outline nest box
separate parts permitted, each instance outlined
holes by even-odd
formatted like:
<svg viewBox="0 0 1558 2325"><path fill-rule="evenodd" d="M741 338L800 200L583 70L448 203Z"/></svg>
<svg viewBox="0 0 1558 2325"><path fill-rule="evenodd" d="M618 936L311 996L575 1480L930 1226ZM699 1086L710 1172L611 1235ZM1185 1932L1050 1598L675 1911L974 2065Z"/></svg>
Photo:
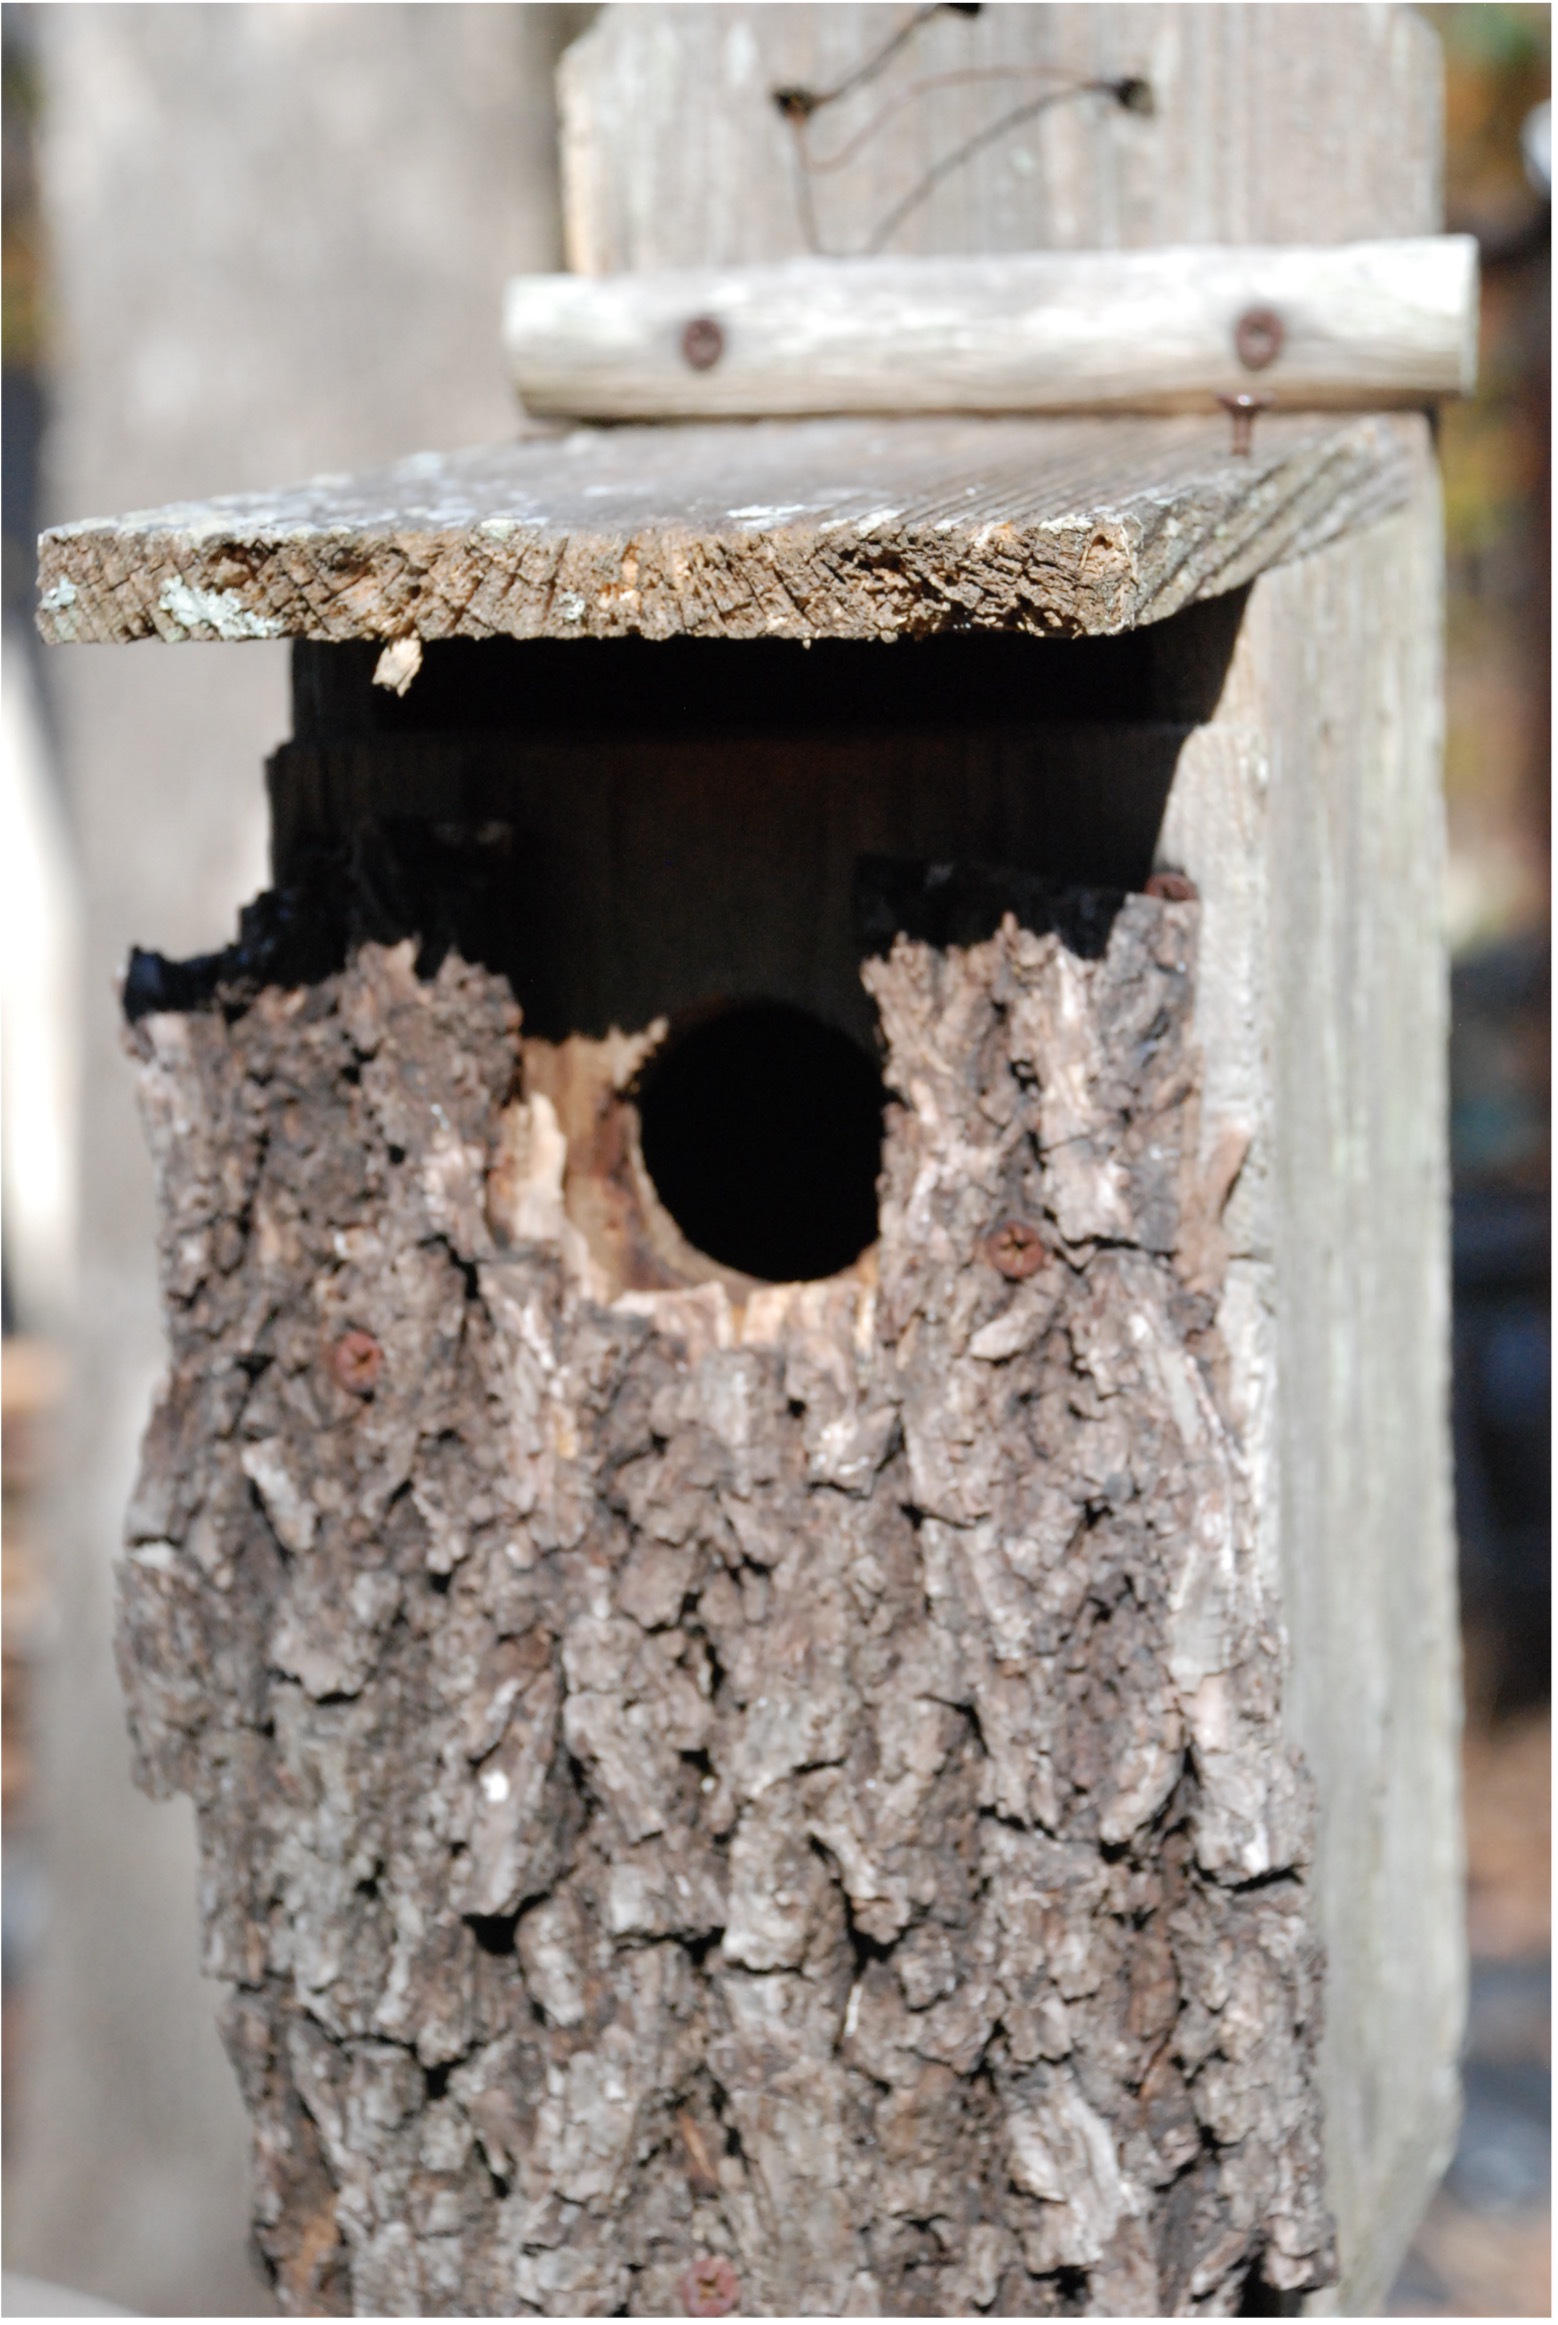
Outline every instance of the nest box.
<svg viewBox="0 0 1558 2325"><path fill-rule="evenodd" d="M188 964L137 954L124 993L161 1184L172 1361L131 1519L120 1637L142 1771L200 1808L208 1967L232 1986L226 2037L259 2127L257 2218L285 2306L433 2313L1170 2313L1379 2299L1451 2136L1460 2003L1445 1342L1436 486L1425 402L1467 384L1472 281L1465 246L1436 242L1433 38L1408 10L922 9L885 40L878 10L638 7L606 11L563 70L572 275L514 286L505 329L532 423L506 446L46 535L40 617L52 639L294 640L294 732L269 765L275 879L226 953Z"/></svg>

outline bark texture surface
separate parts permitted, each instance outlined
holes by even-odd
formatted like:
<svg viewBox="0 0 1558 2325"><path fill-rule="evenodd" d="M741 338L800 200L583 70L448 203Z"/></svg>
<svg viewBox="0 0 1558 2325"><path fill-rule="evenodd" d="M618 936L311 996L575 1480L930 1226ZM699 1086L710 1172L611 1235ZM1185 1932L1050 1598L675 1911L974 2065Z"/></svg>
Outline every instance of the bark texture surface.
<svg viewBox="0 0 1558 2325"><path fill-rule="evenodd" d="M1314 2071L1319 1969L1307 1885L1308 1791L1282 1737L1278 1622L1263 1594L1213 1318L1220 1208L1238 1157L1202 1151L1190 1026L1197 905L1132 895L1060 932L1008 918L981 943L896 942L864 972L882 1019L890 1091L878 1247L847 1276L730 1299L721 1284L604 1300L562 1198L564 1145L551 1104L521 1087L518 1013L505 983L453 956L419 978L413 946L362 946L334 973L140 1017L132 1030L161 1187L171 1375L151 1426L122 1575L121 1654L143 1780L197 1800L207 1969L233 1988L225 2032L256 2125L256 2231L292 2313L1233 2313L1249 2286L1315 2287L1330 2270Z"/></svg>

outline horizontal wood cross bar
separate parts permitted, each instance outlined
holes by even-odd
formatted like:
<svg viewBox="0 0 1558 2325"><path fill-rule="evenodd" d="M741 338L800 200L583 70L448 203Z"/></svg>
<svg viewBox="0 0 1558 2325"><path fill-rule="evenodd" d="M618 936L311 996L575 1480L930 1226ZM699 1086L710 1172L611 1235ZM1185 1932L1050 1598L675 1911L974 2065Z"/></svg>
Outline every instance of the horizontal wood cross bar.
<svg viewBox="0 0 1558 2325"><path fill-rule="evenodd" d="M40 543L40 630L53 643L170 639L672 636L874 638L978 627L1100 636L1163 618L1376 519L1405 498L1409 475L1408 418L1268 416L1241 458L1222 415L1212 419L850 419L587 429L472 452L419 456L374 474L64 526Z"/></svg>
<svg viewBox="0 0 1558 2325"><path fill-rule="evenodd" d="M623 273L601 278L556 274L514 278L506 292L505 337L515 386L533 413L622 420L848 413L1203 410L1218 397L1252 391L1291 408L1400 406L1471 392L1476 367L1477 259L1471 236L1438 236L1313 247L1196 247L955 257L804 258L766 265Z"/></svg>

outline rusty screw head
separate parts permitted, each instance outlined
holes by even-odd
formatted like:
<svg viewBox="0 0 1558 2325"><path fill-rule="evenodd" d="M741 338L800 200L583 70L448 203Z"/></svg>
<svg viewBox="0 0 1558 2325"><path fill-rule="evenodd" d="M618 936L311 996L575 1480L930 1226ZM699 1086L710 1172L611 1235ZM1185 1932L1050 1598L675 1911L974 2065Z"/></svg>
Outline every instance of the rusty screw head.
<svg viewBox="0 0 1558 2325"><path fill-rule="evenodd" d="M718 364L725 349L725 335L719 323L710 316L698 316L689 321L682 332L681 347L685 361L695 371L708 371Z"/></svg>
<svg viewBox="0 0 1558 2325"><path fill-rule="evenodd" d="M984 1240L983 1255L1004 1277L1014 1281L1023 1280L1035 1274L1043 1264L1046 1254L1045 1245L1038 1229L1028 1222L1013 1218L1003 1222Z"/></svg>
<svg viewBox="0 0 1558 2325"><path fill-rule="evenodd" d="M1152 873L1145 884L1145 894L1160 900L1176 902L1198 901L1198 891L1194 883L1184 874L1176 870L1165 869Z"/></svg>
<svg viewBox="0 0 1558 2325"><path fill-rule="evenodd" d="M1272 398L1265 396L1258 396L1246 392L1236 395L1219 395L1218 401L1231 415L1233 423L1231 451L1234 456L1243 457L1252 453L1254 420L1260 412L1269 408Z"/></svg>
<svg viewBox="0 0 1558 2325"><path fill-rule="evenodd" d="M1253 308L1241 315L1236 324L1234 334L1235 349L1242 367L1253 372L1264 370L1278 358L1285 343L1285 328L1279 314L1270 308Z"/></svg>
<svg viewBox="0 0 1558 2325"><path fill-rule="evenodd" d="M350 1394L366 1398L374 1392L382 1372L383 1354L379 1343L366 1331L354 1329L343 1335L330 1352L330 1370L338 1385Z"/></svg>
<svg viewBox="0 0 1558 2325"><path fill-rule="evenodd" d="M730 2315L739 2305L739 2285L735 2270L727 2257L704 2254L694 2260L677 2280L685 2314L692 2317L716 2317Z"/></svg>

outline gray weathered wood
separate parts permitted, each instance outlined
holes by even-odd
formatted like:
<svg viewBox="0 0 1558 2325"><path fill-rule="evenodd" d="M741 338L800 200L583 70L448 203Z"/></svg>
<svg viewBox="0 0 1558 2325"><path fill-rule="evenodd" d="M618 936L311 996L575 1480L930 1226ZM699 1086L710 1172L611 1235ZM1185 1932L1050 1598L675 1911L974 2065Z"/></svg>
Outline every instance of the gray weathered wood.
<svg viewBox="0 0 1558 2325"><path fill-rule="evenodd" d="M1233 247L941 258L794 259L767 266L670 270L589 278L554 273L513 278L505 293L504 334L514 381L527 409L537 414L620 420L862 412L1203 411L1218 397L1256 390L1279 408L1381 408L1471 392L1476 371L1477 269L1474 239L1448 236L1325 247ZM1277 320L1251 364L1240 355L1237 328L1250 315ZM690 362L684 342L691 324L717 332Z"/></svg>
<svg viewBox="0 0 1558 2325"><path fill-rule="evenodd" d="M892 114L851 164L814 182L815 241L806 232L794 133L771 101L777 86L834 87L907 18L860 0L824 7L637 4L606 9L561 67L568 263L583 274L857 254L923 172L1027 97L1102 77L1145 76L1154 98L1150 117L1096 95L1068 99L943 179L890 242L893 251L958 253L1236 243L1305 245L1437 232L1441 224L1442 68L1435 34L1415 9L1392 6L1222 5L1002 5L932 16L883 75L813 120L812 142L823 157L843 151L889 102L925 90ZM983 81L943 79L970 70L997 76Z"/></svg>
<svg viewBox="0 0 1558 2325"><path fill-rule="evenodd" d="M1208 1119L1247 1123L1254 1133L1227 1215L1233 1255L1221 1308L1270 1569L1278 1575L1290 1649L1289 1716L1320 1793L1315 1885L1328 1956L1322 2064L1329 2196L1337 2215L1341 2282L1317 2305L1347 2316L1377 2309L1454 2138L1464 1973L1455 1759L1458 1657L1447 1442L1445 1049L1438 613L1441 561L1437 483L1425 427L1410 505L1375 529L1254 585L1217 713L1181 753L1158 852L1197 880L1205 913L1198 1024L1206 1052Z"/></svg>
<svg viewBox="0 0 1558 2325"><path fill-rule="evenodd" d="M1161 618L1395 506L1407 486L1400 421L1273 415L1258 426L1252 456L1234 457L1223 419L810 421L602 430L448 456L419 456L377 475L61 527L44 536L40 556L41 628L55 642L107 642L143 638L608 636L883 637L970 626L1107 633Z"/></svg>

